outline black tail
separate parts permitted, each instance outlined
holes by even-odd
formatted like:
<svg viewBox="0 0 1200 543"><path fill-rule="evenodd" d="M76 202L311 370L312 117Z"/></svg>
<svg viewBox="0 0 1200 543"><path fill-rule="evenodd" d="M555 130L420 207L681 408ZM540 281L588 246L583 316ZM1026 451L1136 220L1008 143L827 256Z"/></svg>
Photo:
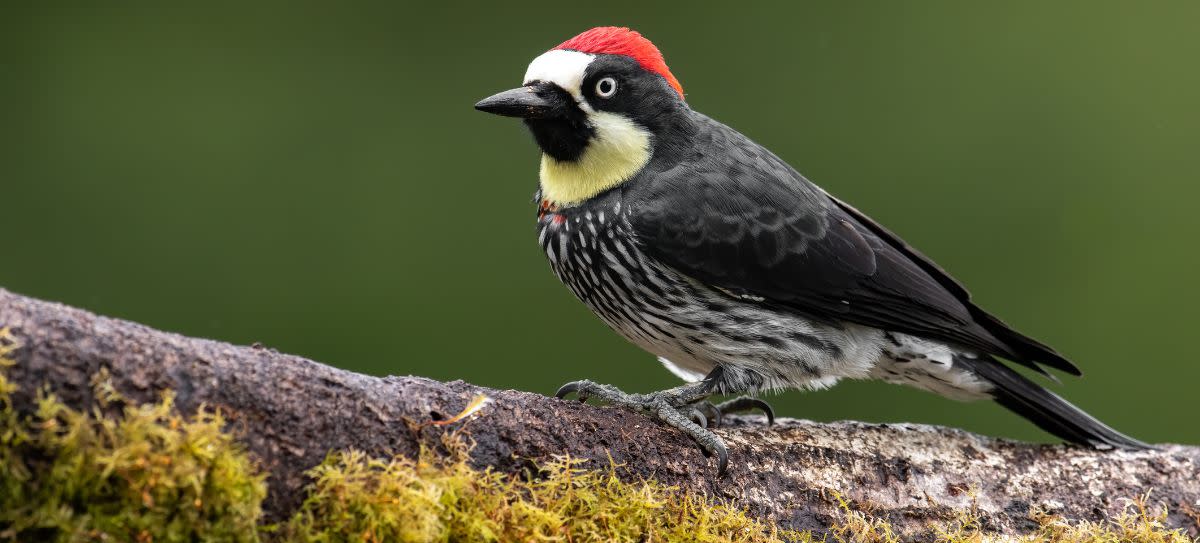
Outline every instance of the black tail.
<svg viewBox="0 0 1200 543"><path fill-rule="evenodd" d="M1098 448L1147 449L1153 447L1117 431L1000 362L989 357L976 359L956 356L954 363L968 369L995 386L992 394L998 403L1029 420L1041 428L1065 440Z"/></svg>

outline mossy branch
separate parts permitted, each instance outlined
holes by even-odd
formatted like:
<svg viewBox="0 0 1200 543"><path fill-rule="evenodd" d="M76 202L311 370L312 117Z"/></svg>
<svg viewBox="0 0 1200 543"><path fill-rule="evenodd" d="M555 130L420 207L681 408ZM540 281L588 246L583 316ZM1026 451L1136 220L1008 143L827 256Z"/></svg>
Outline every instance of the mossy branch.
<svg viewBox="0 0 1200 543"><path fill-rule="evenodd" d="M92 377L106 371L115 393L136 404L159 402L164 391L173 391L175 406L185 413L217 408L238 440L266 473L269 489L263 508L270 520L288 520L305 500L306 473L326 460L329 451L358 450L369 457L390 458L395 454L417 459L422 446L440 441L449 427L471 440L470 465L515 474L567 454L601 469L614 461L623 480L651 479L731 503L784 528L825 532L843 518L844 503L888 522L889 530L903 537L929 535L970 510L972 522L991 533L1014 534L1043 529L1030 512L1050 513L1075 520L1096 521L1121 514L1129 498L1151 492L1151 501L1172 511L1165 523L1195 532L1196 520L1188 515L1200 506L1200 448L1171 445L1147 452L1099 452L1075 447L1019 444L948 429L912 425L822 424L786 419L767 429L756 419L738 418L719 431L731 448L731 473L714 481L712 468L684 436L632 413L559 401L531 393L491 390L460 382L444 383L417 377L378 378L351 373L272 350L183 337L53 303L30 299L0 289L0 327L7 327L13 339L0 345L16 363L7 370L17 412L36 414L40 390L47 390L68 406L83 412L100 402ZM481 393L493 400L465 422L439 426L429 423L457 414Z"/></svg>

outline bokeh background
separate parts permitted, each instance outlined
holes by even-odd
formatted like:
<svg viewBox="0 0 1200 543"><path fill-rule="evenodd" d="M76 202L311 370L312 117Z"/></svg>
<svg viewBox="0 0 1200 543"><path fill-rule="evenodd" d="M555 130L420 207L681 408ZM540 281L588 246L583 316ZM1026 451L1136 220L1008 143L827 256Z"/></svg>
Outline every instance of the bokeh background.
<svg viewBox="0 0 1200 543"><path fill-rule="evenodd" d="M423 3L40 3L5 9L0 32L0 286L181 333L270 346L369 374L413 374L550 393L563 381L586 377L642 392L676 383L654 360L605 328L550 273L533 234L537 150L518 122L473 112L475 100L519 83L529 59L575 33L597 24L633 25L659 44L695 107L764 143L815 181L887 224L967 283L983 306L1072 356L1088 373L1055 389L1119 429L1152 441L1200 442L1197 338L1200 150L1200 2L1168 2L652 3L644 1L564 4L506 1L482 5ZM785 394L773 399L782 414L807 418L938 423L1023 439L1050 439L1036 428L990 404L960 404L914 390L876 383L846 383L829 392Z"/></svg>

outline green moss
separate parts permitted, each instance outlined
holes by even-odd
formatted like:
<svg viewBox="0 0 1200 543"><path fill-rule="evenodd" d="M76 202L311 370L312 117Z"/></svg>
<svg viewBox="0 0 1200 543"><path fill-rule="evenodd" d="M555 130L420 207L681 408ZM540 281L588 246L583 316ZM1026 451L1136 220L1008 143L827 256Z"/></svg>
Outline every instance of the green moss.
<svg viewBox="0 0 1200 543"><path fill-rule="evenodd" d="M543 467L536 480L519 479L469 468L464 451L450 438L446 444L454 451L449 458L423 453L418 460L399 458L388 461L372 459L355 452L331 454L312 474L316 481L302 509L278 534L283 541L308 542L366 541L431 542L551 541L574 542L774 542L899 543L901 539L888 522L855 508L835 494L840 513L827 538L817 539L807 532L783 531L745 516L742 511L652 482L629 484L616 479L614 469L584 470L580 461L563 457ZM1132 501L1123 513L1103 523L1075 522L1039 511L1030 512L1040 528L1024 537L1001 536L983 531L978 513L973 508L957 512L957 518L931 530L937 543L1191 543L1182 530L1170 530L1165 525L1167 510L1152 510L1144 497Z"/></svg>
<svg viewBox="0 0 1200 543"><path fill-rule="evenodd" d="M586 470L582 461L564 457L543 465L535 478L508 477L489 471L476 471L466 464L466 451L450 437L446 444L455 451L448 457L422 453L416 461L402 457L384 461L353 452L335 453L311 472L315 481L308 499L281 534L286 540L308 542L362 541L433 542L549 541L662 542L775 542L797 540L801 534L780 532L747 516L743 511L721 504L710 504L702 498L654 482L626 483L619 480L613 469Z"/></svg>
<svg viewBox="0 0 1200 543"><path fill-rule="evenodd" d="M1122 514L1103 522L1074 522L1059 516L1039 511L1031 511L1030 518L1038 523L1038 528L1031 533L1021 537L1003 536L986 532L982 527L980 516L974 507L956 512L956 519L941 526L934 526L931 531L937 535L932 540L938 543L1194 543L1182 529L1169 529L1166 525L1168 512L1165 507L1155 510L1148 505L1149 495L1129 500ZM840 505L841 517L831 529L832 540L838 543L897 543L901 541L887 522L860 510L855 509L839 496L835 496Z"/></svg>
<svg viewBox="0 0 1200 543"><path fill-rule="evenodd" d="M403 542L499 542L503 541L606 542L815 542L811 534L785 531L751 518L736 508L651 481L620 482L612 465L589 470L582 461L562 456L528 477L514 477L471 468L466 462L468 450L458 433L446 433L440 448L450 454L423 452L416 458L376 459L355 451L334 452L309 474L314 478L301 509L288 521L272 527L261 526L261 504L266 494L263 476L227 432L220 413L202 409L189 419L175 412L170 393L154 404L116 408L124 402L101 373L93 381L99 403L88 413L70 410L53 396L42 392L35 415L22 418L11 406L10 396L17 388L4 377L10 354L19 346L5 328L0 328L0 541L144 541ZM1151 510L1145 498L1132 501L1125 513L1104 523L1079 523L1033 511L1040 528L1025 538L1002 538L981 529L978 515L971 509L960 512L958 518L934 529L939 543L980 543L999 541L1062 543L1184 543L1191 539L1165 527L1166 510ZM841 514L826 540L841 543L893 543L900 540L890 525L838 498Z"/></svg>
<svg viewBox="0 0 1200 543"><path fill-rule="evenodd" d="M72 410L48 393L39 393L35 415L22 419L10 406L10 395L16 389L0 371L0 541L257 541L257 527L266 490L263 478L231 436L223 431L225 422L219 413L203 409L189 419L175 413L170 393L157 403L123 408L118 416L102 416L102 411L116 408L122 400L99 374L94 382L99 405L89 413ZM6 330L0 330L0 364L12 365L5 357L17 347Z"/></svg>
<svg viewBox="0 0 1200 543"><path fill-rule="evenodd" d="M1033 518L1038 521L1040 529L1024 540L1052 543L1111 543L1120 542L1143 543L1189 543L1194 541L1181 529L1170 530L1166 525L1168 510L1164 507L1155 509L1148 505L1149 494L1129 500L1122 514L1105 522L1072 522L1059 516L1037 512L1032 513Z"/></svg>

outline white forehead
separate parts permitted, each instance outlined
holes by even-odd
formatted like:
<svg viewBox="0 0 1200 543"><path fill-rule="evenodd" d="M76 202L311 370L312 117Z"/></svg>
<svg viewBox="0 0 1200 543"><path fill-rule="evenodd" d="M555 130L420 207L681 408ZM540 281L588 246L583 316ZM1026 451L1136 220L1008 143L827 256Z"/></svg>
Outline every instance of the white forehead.
<svg viewBox="0 0 1200 543"><path fill-rule="evenodd" d="M551 82L556 84L573 95L577 99L581 98L581 88L585 70L596 56L590 54L567 50L551 50L535 58L530 64L524 77L523 84L527 84L533 81Z"/></svg>

